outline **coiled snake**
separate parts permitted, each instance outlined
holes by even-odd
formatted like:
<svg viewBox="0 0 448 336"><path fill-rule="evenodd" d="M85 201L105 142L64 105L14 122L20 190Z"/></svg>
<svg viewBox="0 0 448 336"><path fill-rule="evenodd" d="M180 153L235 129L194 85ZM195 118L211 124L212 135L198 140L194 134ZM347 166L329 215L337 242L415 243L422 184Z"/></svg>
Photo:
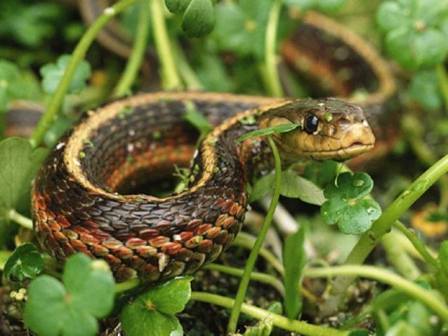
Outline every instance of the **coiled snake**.
<svg viewBox="0 0 448 336"><path fill-rule="evenodd" d="M156 93L142 94L114 102L87 113L68 135L60 141L38 174L33 188L32 203L36 232L41 245L57 258L62 259L76 251L107 260L118 281L137 276L151 282L193 272L204 263L215 259L240 231L247 205L246 182L268 163L264 141L260 139L237 142L239 136L253 129L292 122L301 125L294 131L273 137L286 161L300 157L346 159L372 149L374 137L366 119L378 130L377 124L387 132L376 132L382 146L390 137L381 120L386 104L394 92L395 86L385 64L376 53L359 38L328 19L313 13L308 15L296 33L283 46L284 61L296 70L318 79L313 81L326 92L343 97L353 96L364 109L366 116L359 107L337 99L308 100L288 100L210 93ZM191 166L190 183L185 191L163 198L133 192L135 186L154 181L173 173L173 165L187 166L194 154L197 133L182 117L188 108L193 108L205 116L215 128L202 142ZM362 101L359 93L365 93Z"/></svg>

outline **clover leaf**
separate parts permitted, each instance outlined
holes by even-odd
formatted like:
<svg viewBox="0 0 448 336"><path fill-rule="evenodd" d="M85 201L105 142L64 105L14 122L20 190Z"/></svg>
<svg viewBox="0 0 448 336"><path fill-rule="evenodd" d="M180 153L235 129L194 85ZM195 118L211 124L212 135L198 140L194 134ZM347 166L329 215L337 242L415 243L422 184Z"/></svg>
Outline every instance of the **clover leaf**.
<svg viewBox="0 0 448 336"><path fill-rule="evenodd" d="M254 55L260 59L264 56L265 34L266 25L272 1L268 0L242 0L237 3L233 2L220 2L217 6L217 16L216 27L213 36L217 43L219 49L227 51L233 51L241 56Z"/></svg>
<svg viewBox="0 0 448 336"><path fill-rule="evenodd" d="M36 47L51 36L56 32L55 21L63 12L62 8L58 3L32 2L6 1L0 1L0 35L12 36L14 40L24 45L31 47Z"/></svg>
<svg viewBox="0 0 448 336"><path fill-rule="evenodd" d="M128 336L153 336L164 335L179 336L183 334L183 330L181 325L175 315L183 310L191 295L191 289L190 284L192 277L184 277L182 278L177 278L151 289L145 293L141 295L134 301L123 309L120 317L122 324L124 330Z"/></svg>
<svg viewBox="0 0 448 336"><path fill-rule="evenodd" d="M409 89L409 95L424 107L431 110L435 110L441 108L442 104L442 99L439 86L438 87L437 73L433 70L424 70L417 72L413 77Z"/></svg>
<svg viewBox="0 0 448 336"><path fill-rule="evenodd" d="M343 233L350 234L360 234L368 230L372 224L381 214L381 209L378 203L368 196L373 187L373 180L365 173L344 173L338 176L335 184L331 184L324 190L324 194L327 200L321 207L321 214L327 224L331 225L336 224Z"/></svg>
<svg viewBox="0 0 448 336"><path fill-rule="evenodd" d="M100 260L93 261L83 254L76 254L68 259L64 268L63 283L56 279L47 275L40 276L32 281L28 289L28 300L25 306L24 317L25 324L33 331L39 335L54 336L94 336L98 331L98 325L96 318L105 317L113 307L115 282L107 264Z"/></svg>
<svg viewBox="0 0 448 336"><path fill-rule="evenodd" d="M40 72L43 78L42 83L43 88L45 92L50 94L54 93L62 78L69 62L71 58L71 55L61 55L55 64L53 63L44 65L40 70ZM89 64L84 59L78 66L75 71L74 75L69 87L69 92L74 93L78 92L85 88L87 79L91 76L91 68Z"/></svg>
<svg viewBox="0 0 448 336"><path fill-rule="evenodd" d="M448 6L445 1L433 0L395 0L382 3L377 14L377 21L379 26L386 34L385 42L387 50L393 58L405 68L413 70L425 67L433 66L442 62L446 57L448 53L448 44L446 32L444 28L448 19Z"/></svg>
<svg viewBox="0 0 448 336"><path fill-rule="evenodd" d="M182 15L182 29L188 36L195 37L201 37L211 32L215 24L215 13L212 0L165 0L165 3L168 9L173 13Z"/></svg>
<svg viewBox="0 0 448 336"><path fill-rule="evenodd" d="M22 281L26 278L31 279L35 278L38 274L42 271L44 264L42 256L37 249L33 244L28 243L18 247L8 259L5 265L4 274L9 280L13 280Z"/></svg>
<svg viewBox="0 0 448 336"><path fill-rule="evenodd" d="M8 104L12 101L18 99L36 98L39 91L38 86L35 81L32 80L29 75L24 74L14 63L0 59L0 113L6 111Z"/></svg>

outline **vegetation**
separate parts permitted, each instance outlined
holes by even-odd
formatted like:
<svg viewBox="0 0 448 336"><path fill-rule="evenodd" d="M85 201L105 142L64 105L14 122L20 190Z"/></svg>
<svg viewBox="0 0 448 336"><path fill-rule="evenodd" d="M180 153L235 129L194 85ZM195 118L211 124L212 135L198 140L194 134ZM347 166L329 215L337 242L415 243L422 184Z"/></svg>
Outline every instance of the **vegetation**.
<svg viewBox="0 0 448 336"><path fill-rule="evenodd" d="M118 319L128 336L177 335L210 335L222 333L252 335L285 335L289 332L302 335L441 335L448 332L448 115L448 78L445 65L448 52L448 0L394 0L361 2L352 0L256 0L225 1L197 0L120 0L106 10L88 27L81 21L77 9L55 1L1 0L0 9L0 129L3 134L0 143L0 268L2 275L0 314L12 321L24 320L26 326L39 336L94 335L116 325ZM398 101L400 137L385 162L367 165L368 173L351 171L345 164L331 161L301 163L299 167L283 167L272 135L293 130L297 125L283 125L246 134L243 139L264 136L272 149L276 171L260 178L248 188L255 215L264 214L258 225L248 225L223 257L193 277L181 277L150 287L141 287L138 279L116 283L106 263L77 254L68 259L62 269L45 252L40 251L33 235L29 203L33 178L49 151L79 117L78 111L152 87L168 90L200 90L283 97L285 82L298 98L308 96L307 83L288 70L286 74L279 71L280 45L300 23L301 14L311 10L323 12L363 36L377 47L390 64L399 85ZM6 137L6 116L19 100L43 106L44 112L29 138ZM126 60L114 55L94 42L104 26L115 17L134 37L132 52ZM205 119L190 106L184 118L198 128L202 137L212 129ZM146 55L147 45L157 52L157 64ZM158 71L159 79L148 76L147 62L151 62L151 71ZM213 322L204 320L204 311Z"/></svg>

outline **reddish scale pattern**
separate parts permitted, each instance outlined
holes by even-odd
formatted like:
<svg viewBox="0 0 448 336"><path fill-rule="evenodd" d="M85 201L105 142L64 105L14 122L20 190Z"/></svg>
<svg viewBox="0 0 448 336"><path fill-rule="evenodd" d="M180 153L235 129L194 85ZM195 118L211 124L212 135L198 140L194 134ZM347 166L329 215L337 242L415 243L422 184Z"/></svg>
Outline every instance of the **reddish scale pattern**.
<svg viewBox="0 0 448 336"><path fill-rule="evenodd" d="M138 275L144 281L152 282L196 271L204 262L214 260L231 242L240 229L243 221L246 205L244 169L236 151L235 137L245 130L233 131L224 132L221 140L214 147L218 158L217 167L204 185L194 192L187 192L183 196L152 201L142 196L119 196L112 198L85 188L76 177L68 172L64 161L66 137L54 151L39 174L35 182L32 202L37 236L42 246L61 261L75 252L81 252L95 258L101 258L108 262L117 280L122 281ZM113 169L104 167L113 175L99 175L99 185L111 191L134 174L137 166L149 168L156 172L165 169L174 163L184 162L191 153L192 145L187 143L190 136L180 136L179 125L175 126L176 133L169 139L145 139L142 134L136 134L132 141L138 141L142 145L133 153L135 157L130 161L120 158L115 162L109 158L115 145L115 155L123 155L124 137L119 135L123 127L131 127L121 118L103 127L113 130L114 134L103 136L104 131L98 131L98 138L91 139L93 146L86 147L82 158L78 157L86 175L91 180L96 179L95 174L106 174L96 167L93 161L108 162L114 165ZM179 119L179 113L185 109L182 101L164 102L154 101L133 113L134 122L139 124L148 119L137 114L174 113L174 117L167 119L167 124ZM256 105L257 97L249 102L214 102L198 99L196 106L206 111L214 111L212 119L216 122L216 113L224 118L230 113L235 113ZM197 156L194 164L200 168L198 174L204 170L201 156ZM174 150L176 143L176 137L184 150ZM118 144L110 141L111 136L117 136ZM159 119L158 127L167 128ZM106 154L106 159L102 161L101 156ZM238 124L238 129L245 126Z"/></svg>

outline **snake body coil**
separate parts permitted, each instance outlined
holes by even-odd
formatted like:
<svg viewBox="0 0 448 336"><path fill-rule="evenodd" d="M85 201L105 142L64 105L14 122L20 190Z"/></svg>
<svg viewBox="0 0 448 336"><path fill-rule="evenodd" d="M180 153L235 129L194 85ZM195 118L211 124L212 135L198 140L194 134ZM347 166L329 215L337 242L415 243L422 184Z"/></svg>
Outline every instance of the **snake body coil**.
<svg viewBox="0 0 448 336"><path fill-rule="evenodd" d="M257 160L264 151L263 141L248 140L240 144L235 140L246 132L257 128L293 122L300 125L299 129L274 137L286 159L293 159L299 157L326 158L347 158L373 148L374 137L360 108L336 99L287 101L279 101L254 97L192 93L162 93L141 95L115 102L91 113L75 127L71 134L59 143L36 179L33 195L33 205L37 233L40 243L60 259L78 251L106 260L119 280L128 279L136 274L148 282L193 272L205 262L215 259L239 231L243 221L247 203L245 184L261 162ZM185 191L162 199L142 194L121 195L133 181L152 180L171 172L173 165L187 165L193 153L196 139L194 130L181 118L190 104L217 126L202 142L193 164L190 187Z"/></svg>
<svg viewBox="0 0 448 336"><path fill-rule="evenodd" d="M240 230L247 204L245 186L252 176L269 165L267 147L261 139L237 143L236 139L247 131L291 122L301 125L295 131L274 137L285 161L299 157L322 158L348 158L373 148L374 137L360 108L336 99L294 101L224 94L198 93L154 93L135 96L109 104L87 113L72 131L61 140L40 171L34 185L32 201L36 232L41 245L60 260L78 251L108 261L118 281L137 275L145 281L151 282L193 272L205 262L215 259ZM284 43L282 51L285 64L297 71L303 73L326 94L339 96L360 104L380 141L374 151L381 153L388 142L392 128L384 127L383 118L387 103L393 95L395 86L387 67L378 55L357 36L333 22L319 15L310 13L297 33ZM187 167L194 156L186 191L162 198L147 195L141 188L172 174L175 166ZM191 107L203 114L215 128L201 143L198 153L194 155L198 133L182 117ZM111 41L118 42L110 25L104 33ZM84 5L96 2L83 0Z"/></svg>

